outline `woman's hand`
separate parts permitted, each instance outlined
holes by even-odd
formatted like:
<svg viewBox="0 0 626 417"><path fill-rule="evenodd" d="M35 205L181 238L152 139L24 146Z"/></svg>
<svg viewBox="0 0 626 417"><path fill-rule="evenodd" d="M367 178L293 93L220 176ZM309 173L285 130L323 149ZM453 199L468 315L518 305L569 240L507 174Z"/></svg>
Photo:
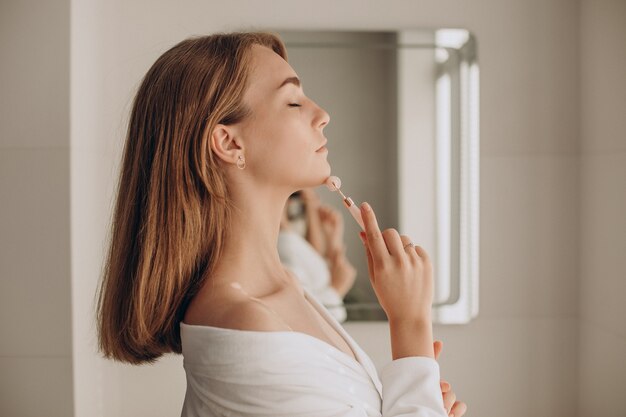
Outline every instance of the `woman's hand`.
<svg viewBox="0 0 626 417"><path fill-rule="evenodd" d="M395 229L387 229L381 233L372 207L365 203L361 205L361 213L365 227L365 233L361 232L361 237L366 248L370 280L375 293L390 322L401 323L412 323L423 322L430 323L433 297L433 274L431 262L426 252L419 246L405 246L412 241L407 235L400 236Z"/></svg>
<svg viewBox="0 0 626 417"><path fill-rule="evenodd" d="M451 386L447 381L441 380L440 384L443 398L444 406L449 416L460 417L466 413L467 409L467 405L462 402L456 401L456 397L455 393L451 390ZM434 347L435 359L437 359L440 355L443 345L442 341L434 341Z"/></svg>
<svg viewBox="0 0 626 417"><path fill-rule="evenodd" d="M337 251L329 260L329 266L331 278L331 285L343 299L353 285L357 275L357 271L349 261L345 255L345 251Z"/></svg>
<svg viewBox="0 0 626 417"><path fill-rule="evenodd" d="M334 257L336 252L341 252L345 250L345 246L343 242L344 230L344 224L343 217L339 211L327 205L320 205L318 208L318 213L326 243L325 247L326 249L324 254L326 258L330 258Z"/></svg>

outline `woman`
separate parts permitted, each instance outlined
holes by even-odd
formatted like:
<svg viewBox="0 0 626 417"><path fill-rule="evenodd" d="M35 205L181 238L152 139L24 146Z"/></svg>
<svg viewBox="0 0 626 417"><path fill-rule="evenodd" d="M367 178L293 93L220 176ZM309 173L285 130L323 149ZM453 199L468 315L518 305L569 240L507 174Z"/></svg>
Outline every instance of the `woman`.
<svg viewBox="0 0 626 417"><path fill-rule="evenodd" d="M432 300L432 268L426 252L392 229L379 231L374 212L362 209L368 235L364 238L371 284L390 321L393 360L382 370L379 381L371 360L281 264L276 247L281 214L288 196L297 190L322 184L332 171L326 159L324 128L330 119L327 113L304 95L279 38L270 33L231 33L188 39L177 44L157 59L142 81L133 104L124 151L110 246L98 303L99 343L105 357L136 364L152 362L166 352L183 353L188 386L182 416L400 416L428 416L463 415L465 407L446 386L440 387L430 312Z"/></svg>
<svg viewBox="0 0 626 417"><path fill-rule="evenodd" d="M321 204L319 197L311 187L292 193L283 211L278 238L278 251L281 261L299 280L301 285L310 292L340 323L348 318L343 299L354 283L357 271L347 258L345 245L343 239L344 228L341 213L329 206Z"/></svg>

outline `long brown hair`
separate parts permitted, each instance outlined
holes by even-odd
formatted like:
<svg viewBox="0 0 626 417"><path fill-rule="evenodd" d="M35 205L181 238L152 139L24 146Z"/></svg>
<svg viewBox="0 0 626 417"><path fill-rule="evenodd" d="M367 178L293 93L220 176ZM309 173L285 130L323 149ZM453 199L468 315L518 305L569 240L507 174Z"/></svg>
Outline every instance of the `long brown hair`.
<svg viewBox="0 0 626 417"><path fill-rule="evenodd" d="M250 48L254 43L269 47L286 60L287 56L284 44L276 34L269 32L233 32L186 39L165 52L156 60L143 79L134 99L124 149L110 234L110 244L97 297L97 314L99 348L105 357L135 364L154 361L163 354L170 352L181 353L180 322L191 299L214 268L221 254L234 208L223 174L209 145L210 136L216 124L235 124L248 117L252 112L243 103L250 67Z"/></svg>

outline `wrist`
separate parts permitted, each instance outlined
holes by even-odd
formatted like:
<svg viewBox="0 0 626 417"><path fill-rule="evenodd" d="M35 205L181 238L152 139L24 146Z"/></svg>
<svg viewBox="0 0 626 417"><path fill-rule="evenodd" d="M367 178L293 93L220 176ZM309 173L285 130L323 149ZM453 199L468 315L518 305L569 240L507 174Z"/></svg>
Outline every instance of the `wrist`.
<svg viewBox="0 0 626 417"><path fill-rule="evenodd" d="M332 245L327 248L326 253L326 257L332 260L339 256L345 255L346 248L344 244L341 244L337 245Z"/></svg>
<svg viewBox="0 0 626 417"><path fill-rule="evenodd" d="M396 320L390 323L390 328L392 355L393 360L405 357L418 356L434 358L433 336L432 323L429 319L422 318L415 320Z"/></svg>
<svg viewBox="0 0 626 417"><path fill-rule="evenodd" d="M396 329L409 331L414 330L432 329L432 320L430 314L425 314L415 318L389 318L389 326Z"/></svg>

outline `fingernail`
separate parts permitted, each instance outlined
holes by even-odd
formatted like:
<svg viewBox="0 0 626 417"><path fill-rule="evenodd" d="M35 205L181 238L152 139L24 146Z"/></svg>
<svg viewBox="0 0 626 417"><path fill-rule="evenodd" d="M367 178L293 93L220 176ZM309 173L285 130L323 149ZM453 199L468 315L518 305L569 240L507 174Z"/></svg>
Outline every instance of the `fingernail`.
<svg viewBox="0 0 626 417"><path fill-rule="evenodd" d="M362 205L363 209L367 212L370 212L371 210L371 206L366 202L365 201Z"/></svg>
<svg viewBox="0 0 626 417"><path fill-rule="evenodd" d="M365 245L365 237L366 237L365 233L361 231L360 233L359 231L359 236L363 244L364 243Z"/></svg>

